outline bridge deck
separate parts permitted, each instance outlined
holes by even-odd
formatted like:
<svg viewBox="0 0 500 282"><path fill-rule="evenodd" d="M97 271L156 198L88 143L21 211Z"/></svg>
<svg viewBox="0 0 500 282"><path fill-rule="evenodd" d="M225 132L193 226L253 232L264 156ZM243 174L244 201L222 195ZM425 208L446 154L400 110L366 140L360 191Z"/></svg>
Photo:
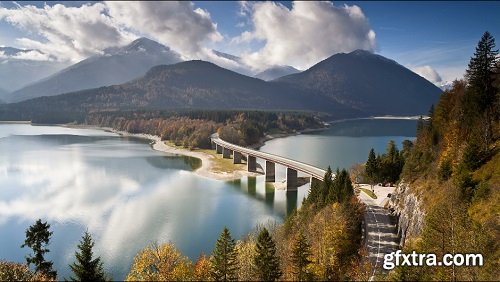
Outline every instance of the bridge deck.
<svg viewBox="0 0 500 282"><path fill-rule="evenodd" d="M301 162L269 153L263 152L248 148L232 144L219 138L217 134L213 134L211 138L213 142L223 147L243 154L252 156L285 166L293 169L310 175L314 178L322 181L326 172L326 170L317 167Z"/></svg>

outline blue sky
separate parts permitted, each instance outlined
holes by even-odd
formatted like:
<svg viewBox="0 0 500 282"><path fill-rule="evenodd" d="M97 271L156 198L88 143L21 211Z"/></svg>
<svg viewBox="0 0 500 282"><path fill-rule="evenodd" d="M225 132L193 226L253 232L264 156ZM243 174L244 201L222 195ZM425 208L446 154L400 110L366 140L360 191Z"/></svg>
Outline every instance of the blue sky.
<svg viewBox="0 0 500 282"><path fill-rule="evenodd" d="M81 47L89 42L92 35L81 35L77 38L69 39L71 33L61 36L65 31L59 26L46 26L42 22L47 19L59 22L57 13L68 13L63 9L44 11L44 2L23 2L18 4L2 1L0 5L0 45L22 47L39 47L45 52L52 52L63 59L79 60L91 54L100 48L116 44L123 44L137 36L147 36L169 46L189 58L214 59L204 50L212 48L243 57L248 65L257 68L267 66L264 62L275 64L290 64L303 69L334 53L359 48L368 49L392 59L414 70L424 71L426 75L436 75L428 72L436 71L445 80L451 80L461 76L480 37L487 30L500 41L500 2L426 2L392 2L335 1L331 9L327 7L329 12L318 17L327 26L330 22L329 30L323 30L322 24L312 25L297 35L288 25L296 24L301 28L300 16L319 10L303 5L295 7L297 13L289 12L295 8L292 2L263 3L217 2L194 1L182 19L169 19L164 29L180 24L180 29L167 36L164 31L158 29L166 17L174 17L186 10L171 3L164 3L169 9L144 8L131 3L122 5L103 3L100 12L111 18L105 23L117 30L116 42L103 40L90 48ZM54 49L63 39L76 44L74 50L63 51ZM154 25L144 21L127 21L127 17L139 16L146 16L153 21L157 19L159 23ZM84 2L50 2L46 4L52 7L57 3L78 9ZM46 18L41 18L37 24L33 24L32 20L22 19L23 14L28 18L46 12ZM194 48L179 43L184 36L196 43ZM353 16L354 6L361 8L363 17ZM34 5L38 10L23 10L18 6ZM318 41L301 47L301 38L305 41ZM321 40L331 42L330 46L322 46ZM284 17L277 21L272 21L275 16ZM375 37L371 38L368 31L374 31ZM316 31L320 33L319 38L312 35ZM168 9L178 11L168 15ZM50 34L54 29L58 30L57 34ZM337 27L330 25L334 20ZM343 9L344 4L351 8ZM196 11L199 7L204 12ZM282 38L284 43L277 42ZM311 2L309 6L317 5ZM91 13L86 12L84 17Z"/></svg>

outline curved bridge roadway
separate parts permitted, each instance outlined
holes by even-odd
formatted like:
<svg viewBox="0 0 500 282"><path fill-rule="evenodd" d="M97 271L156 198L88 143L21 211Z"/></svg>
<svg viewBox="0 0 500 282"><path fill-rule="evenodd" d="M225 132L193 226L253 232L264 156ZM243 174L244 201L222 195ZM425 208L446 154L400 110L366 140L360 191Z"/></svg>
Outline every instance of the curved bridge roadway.
<svg viewBox="0 0 500 282"><path fill-rule="evenodd" d="M297 170L311 176L312 180L317 180L322 181L326 172L326 170L301 162L276 155L259 151L252 149L232 144L219 138L218 134L212 134L211 139L212 143L216 145L216 149L218 153L222 153L224 158L229 158L232 153L235 163L239 163L238 160L243 155L247 157L247 166L249 171L255 171L255 158L266 160L266 166L265 170L266 174L266 181L274 182L275 164L279 164L285 166L287 169L287 190L291 190L298 188L292 186L296 184Z"/></svg>

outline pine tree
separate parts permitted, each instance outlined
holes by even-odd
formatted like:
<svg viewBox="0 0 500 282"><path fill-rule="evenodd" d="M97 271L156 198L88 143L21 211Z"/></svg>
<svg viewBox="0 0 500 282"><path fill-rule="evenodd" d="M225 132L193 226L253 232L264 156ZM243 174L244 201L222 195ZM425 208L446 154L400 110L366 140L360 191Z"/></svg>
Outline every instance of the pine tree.
<svg viewBox="0 0 500 282"><path fill-rule="evenodd" d="M105 275L103 269L103 265L101 261L100 257L93 259L93 251L94 243L92 238L90 234L86 231L83 236L78 246L79 252L75 252L76 262L70 265L70 267L75 276L70 278L71 280L76 281L105 281Z"/></svg>
<svg viewBox="0 0 500 282"><path fill-rule="evenodd" d="M211 262L211 269L210 274L213 280L218 281L233 281L237 280L237 272L238 268L237 253L235 247L235 242L232 238L229 231L226 226L218 238L214 251L212 255Z"/></svg>
<svg viewBox="0 0 500 282"><path fill-rule="evenodd" d="M308 267L312 261L310 260L311 254L311 248L306 238L302 232L300 232L293 248L292 253L293 272L296 276L296 279L300 281L307 281L312 280L312 275L308 271Z"/></svg>
<svg viewBox="0 0 500 282"><path fill-rule="evenodd" d="M375 178L378 170L378 165L375 153L373 148L372 148L369 153L368 159L366 163L365 172L369 179L373 190L373 183L375 182Z"/></svg>
<svg viewBox="0 0 500 282"><path fill-rule="evenodd" d="M33 263L35 266L35 273L41 273L46 275L51 278L55 279L58 273L52 269L53 262L49 261L45 261L44 254L50 251L45 247L49 244L50 238L53 232L49 231L51 225L46 222L42 222L41 219L38 219L35 224L29 227L26 231L26 238L24 244L20 246L23 248L27 246L33 250L33 255L26 257L27 264L29 265Z"/></svg>
<svg viewBox="0 0 500 282"><path fill-rule="evenodd" d="M280 269L280 264L279 259L276 254L276 248L275 243L271 236L266 228L263 228L259 235L257 239L256 250L256 254L254 258L254 264L256 267L256 271L259 277L258 278L263 281L273 281L277 280L281 277L282 273Z"/></svg>
<svg viewBox="0 0 500 282"><path fill-rule="evenodd" d="M476 93L481 103L481 110L488 106L492 106L493 104L496 92L493 85L496 65L497 61L498 50L495 50L495 40L487 30L483 35L477 46L474 54L469 63L466 75L469 85Z"/></svg>
<svg viewBox="0 0 500 282"><path fill-rule="evenodd" d="M473 129L477 129L479 124L482 130L475 134L481 136L483 150L487 150L490 143L493 137L493 123L499 112L497 107L498 103L498 95L495 86L495 81L498 50L495 50L495 41L489 32L485 32L478 44L475 52L469 63L466 75L468 82L467 94L463 96L461 101L462 107L461 120L465 133Z"/></svg>

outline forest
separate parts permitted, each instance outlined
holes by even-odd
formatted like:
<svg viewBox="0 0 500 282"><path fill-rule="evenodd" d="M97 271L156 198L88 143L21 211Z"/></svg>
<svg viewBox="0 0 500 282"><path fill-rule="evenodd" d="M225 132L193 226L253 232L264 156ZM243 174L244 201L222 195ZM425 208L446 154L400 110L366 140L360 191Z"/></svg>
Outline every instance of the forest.
<svg viewBox="0 0 500 282"><path fill-rule="evenodd" d="M86 118L85 124L111 128L132 133L142 133L156 135L177 145L187 148L210 148L210 135L217 132L222 139L237 144L246 146L258 143L266 134L281 133L291 133L310 128L320 128L324 126L319 119L311 113L289 112L245 111L171 111L165 112L158 111L154 112L117 112L89 114Z"/></svg>

